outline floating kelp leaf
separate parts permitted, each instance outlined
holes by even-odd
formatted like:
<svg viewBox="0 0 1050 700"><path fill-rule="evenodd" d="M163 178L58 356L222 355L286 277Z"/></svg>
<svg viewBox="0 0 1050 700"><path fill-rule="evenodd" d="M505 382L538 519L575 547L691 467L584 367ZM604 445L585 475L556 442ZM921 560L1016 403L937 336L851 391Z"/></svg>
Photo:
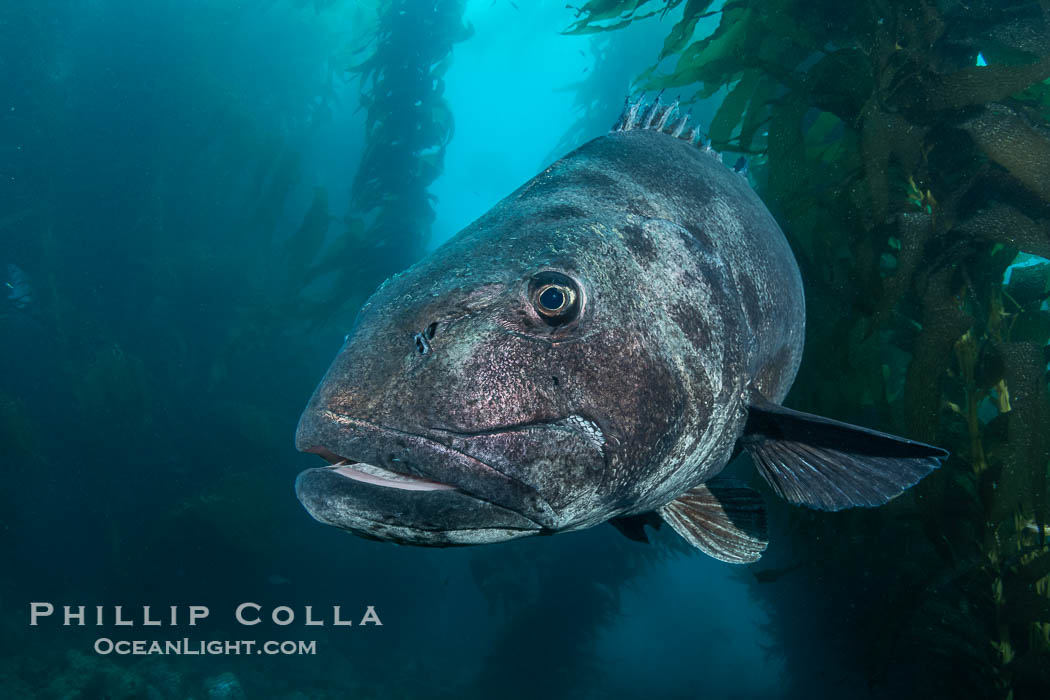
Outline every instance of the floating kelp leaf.
<svg viewBox="0 0 1050 700"><path fill-rule="evenodd" d="M708 37L692 44L681 54L672 74L661 79L663 86L672 87L701 83L709 87L713 85L712 92L717 89L726 73L734 74L738 71L743 57L750 55L749 46L752 41L752 12L747 8L736 6L724 9L722 20L716 30Z"/></svg>
<svg viewBox="0 0 1050 700"><path fill-rule="evenodd" d="M1045 201L1050 202L1050 134L1045 128L1036 128L1015 111L1003 105L992 105L962 125L989 158L1003 167Z"/></svg>
<svg viewBox="0 0 1050 700"><path fill-rule="evenodd" d="M727 143L730 139L733 130L741 120L744 111L750 102L760 79L760 71L752 70L743 73L741 78L724 99L712 120L709 135L718 147Z"/></svg>
<svg viewBox="0 0 1050 700"><path fill-rule="evenodd" d="M980 67L971 66L949 74L917 74L900 87L893 101L898 108L924 112L952 110L999 101L1036 83L1050 78L1050 55L1035 63L1017 66L993 65Z"/></svg>
<svg viewBox="0 0 1050 700"><path fill-rule="evenodd" d="M989 240L1000 242L1012 248L1041 257L1050 258L1050 220L1029 218L1018 209L1001 203L994 204L978 212L955 227L955 233L985 238Z"/></svg>
<svg viewBox="0 0 1050 700"><path fill-rule="evenodd" d="M1041 46L1032 51L1025 51L1000 42L989 36L978 41L973 44L979 48L978 58L976 62L976 66L1001 65L1023 65L1032 63L1047 53L1050 46Z"/></svg>
<svg viewBox="0 0 1050 700"><path fill-rule="evenodd" d="M642 19L655 15L659 11L655 11L622 20L611 24L603 25L593 24L578 22L569 29L563 32L563 34L576 35L583 35L615 30L620 29L629 25L635 20Z"/></svg>
<svg viewBox="0 0 1050 700"><path fill-rule="evenodd" d="M683 12L683 17L674 26L666 38L660 56L660 60L681 50L692 37L698 21L714 0L688 0Z"/></svg>
<svg viewBox="0 0 1050 700"><path fill-rule="evenodd" d="M974 46L985 53L991 63L1026 64L1050 54L1050 30L1044 8L1038 3L1018 3L1011 7L1004 7L1009 3L1002 3L1002 13L998 20L983 28L980 33L971 34L977 41Z"/></svg>
<svg viewBox="0 0 1050 700"><path fill-rule="evenodd" d="M634 21L660 14L664 14L680 4L683 0L668 0L662 4L655 0L590 0L581 7L577 9L577 17L581 17L568 29L561 33L566 34L586 34L619 29L628 25ZM650 4L658 7L642 14L637 14Z"/></svg>
<svg viewBox="0 0 1050 700"><path fill-rule="evenodd" d="M741 125L739 144L742 151L759 150L755 143L757 133L761 126L765 124L770 112L769 106L775 95L780 94L781 88L777 82L759 72L760 79L752 95Z"/></svg>

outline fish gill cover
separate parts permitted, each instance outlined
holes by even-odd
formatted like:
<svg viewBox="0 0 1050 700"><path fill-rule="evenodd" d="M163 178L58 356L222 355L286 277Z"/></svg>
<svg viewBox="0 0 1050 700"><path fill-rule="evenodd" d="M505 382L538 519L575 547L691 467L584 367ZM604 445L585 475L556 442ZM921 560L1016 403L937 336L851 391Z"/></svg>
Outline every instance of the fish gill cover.
<svg viewBox="0 0 1050 700"><path fill-rule="evenodd" d="M10 285L0 297L0 459L6 484L0 492L0 679L5 697L522 697L954 697L1046 697L1050 622L1047 505L1049 224L1050 25L1042 2L597 1L575 8L519 2L168 1L71 3L46 0L1 6L0 262ZM748 158L750 178L784 229L802 269L809 307L805 359L787 404L944 445L953 458L917 488L882 509L831 514L776 509L768 563L734 574L684 553L664 528L649 546L625 541L611 528L467 551L398 550L340 536L308 522L287 486L295 470L289 436L302 402L375 284L423 254L433 221L467 222L506 192L489 191L490 182L520 179L613 124L626 91L677 93L719 151ZM95 629L28 627L27 602L40 599L125 606L207 603L218 613L244 600L299 606L373 601L383 614L384 630L320 630L318 657L123 657L94 655ZM216 620L208 635L238 639L245 629ZM504 68L504 81L482 81L489 63ZM19 294L8 264L20 271L30 300Z"/></svg>

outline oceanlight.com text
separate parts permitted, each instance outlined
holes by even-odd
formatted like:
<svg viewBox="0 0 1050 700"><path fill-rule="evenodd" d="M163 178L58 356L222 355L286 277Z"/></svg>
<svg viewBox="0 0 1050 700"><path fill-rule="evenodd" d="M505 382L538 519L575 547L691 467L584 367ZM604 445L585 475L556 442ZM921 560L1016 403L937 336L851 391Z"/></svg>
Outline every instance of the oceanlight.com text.
<svg viewBox="0 0 1050 700"><path fill-rule="evenodd" d="M315 640L289 640L279 641L269 640L261 642L254 640L193 640L186 638L175 640L115 640L103 636L94 642L94 651L101 655L182 655L186 656L209 655L313 655L317 653Z"/></svg>

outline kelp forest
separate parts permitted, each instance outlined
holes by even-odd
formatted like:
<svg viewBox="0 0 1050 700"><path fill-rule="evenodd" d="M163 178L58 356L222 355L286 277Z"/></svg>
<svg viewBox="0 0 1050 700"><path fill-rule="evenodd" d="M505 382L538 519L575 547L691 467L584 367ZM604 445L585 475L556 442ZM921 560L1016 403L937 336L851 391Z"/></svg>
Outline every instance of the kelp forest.
<svg viewBox="0 0 1050 700"><path fill-rule="evenodd" d="M592 0L580 5L475 0L39 1L0 5L0 458L6 482L0 500L0 695L13 698L530 698L697 697L1046 698L1050 693L1050 6L1048 0ZM767 495L772 542L759 564L740 568L706 560L662 527L647 544L628 541L610 527L481 547L428 551L365 541L313 523L294 498L294 476L313 461L293 449L294 428L305 403L372 290L455 232L436 230L443 214L462 226L497 202L482 185L528 156L522 180L612 126L626 95L677 97L728 166L745 159L745 175L783 228L803 273L807 307L804 363L785 405L944 447L952 453L940 469L885 507L828 513L788 506L772 496L743 456L731 468ZM220 613L244 600L296 606L368 603L383 612L383 630L317 628L318 657L120 657L92 653L92 642L113 629L27 627L27 601L113 606L209 604L211 637L295 635L304 628L246 631ZM473 204L468 216L434 194L459 157L472 174L445 186ZM503 87L484 82L477 45L509 57ZM499 127L486 142L455 124L477 113ZM556 134L533 127L541 113L565 112ZM531 74L559 76L535 96Z"/></svg>
<svg viewBox="0 0 1050 700"><path fill-rule="evenodd" d="M830 515L793 510L788 514L795 583L807 605L788 611L773 594L767 600L784 655L799 658L787 668L802 671L818 657L813 644L790 634L795 616L821 617L820 630L844 658L831 664L862 667L872 687L890 685L917 697L1042 698L1050 684L1050 560L1047 483L1050 466L1050 399L1047 392L1050 331L1050 74L1050 5L1043 2L812 1L647 3L594 1L582 6L572 32L609 31L684 3L684 16L670 29L659 55L670 67L650 70L640 77L641 89L681 94L685 103L723 94L706 136L727 160L746 156L756 188L783 226L802 268L808 307L805 358L787 404L945 446L953 454L942 469L886 508ZM700 40L693 37L695 23L716 13L718 28Z"/></svg>

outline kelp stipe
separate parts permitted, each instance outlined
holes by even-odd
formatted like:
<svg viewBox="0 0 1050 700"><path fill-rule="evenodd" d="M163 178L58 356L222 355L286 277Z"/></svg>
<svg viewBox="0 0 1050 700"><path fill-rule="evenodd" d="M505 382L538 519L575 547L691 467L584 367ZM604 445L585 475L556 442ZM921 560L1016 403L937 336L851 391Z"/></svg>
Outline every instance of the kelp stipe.
<svg viewBox="0 0 1050 700"><path fill-rule="evenodd" d="M328 215L327 194L319 190L296 235L287 244L284 259L293 265L288 274L298 314L320 326L342 309L356 308L386 277L409 266L424 253L435 214L428 188L443 172L445 150L454 132L453 116L444 95L444 73L451 64L453 45L470 37L473 29L463 23L464 1L450 0L422 4L405 0L382 0L373 6L361 5L358 17L362 25L346 71L359 82L359 101L366 111L365 146L352 183L349 212L340 220ZM325 238L330 224L337 232Z"/></svg>
<svg viewBox="0 0 1050 700"><path fill-rule="evenodd" d="M468 38L473 30L463 23L464 0L444 0L422 4L406 0L387 0L381 3L373 53L351 70L361 78L363 104L367 111L365 154L353 181L352 204L355 213L371 218L366 236L375 246L362 265L362 270L404 269L423 253L435 214L426 188L442 173L445 149L454 132L453 117L444 96L444 74L451 63L452 45Z"/></svg>

